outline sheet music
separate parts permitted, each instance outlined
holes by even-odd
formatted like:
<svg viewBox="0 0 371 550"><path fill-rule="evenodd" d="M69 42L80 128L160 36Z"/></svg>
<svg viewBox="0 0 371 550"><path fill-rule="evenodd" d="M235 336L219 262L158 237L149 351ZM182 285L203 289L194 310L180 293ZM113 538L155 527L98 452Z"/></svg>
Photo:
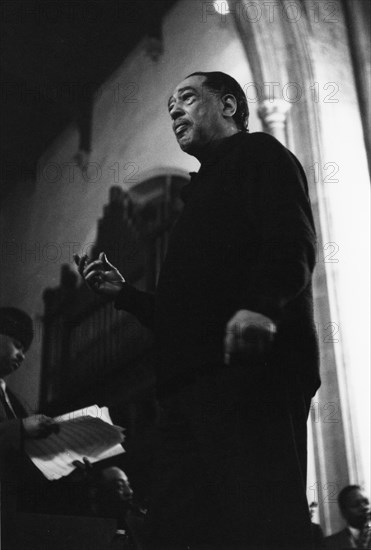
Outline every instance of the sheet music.
<svg viewBox="0 0 371 550"><path fill-rule="evenodd" d="M113 425L107 407L101 408L96 405L68 413L56 418L60 428L59 433L50 435L47 439L30 439L25 441L25 451L35 465L44 475L48 480L56 480L71 473L76 467L72 464L76 460L81 461L84 456L92 463L123 453L124 449L120 443L124 442L123 428Z"/></svg>

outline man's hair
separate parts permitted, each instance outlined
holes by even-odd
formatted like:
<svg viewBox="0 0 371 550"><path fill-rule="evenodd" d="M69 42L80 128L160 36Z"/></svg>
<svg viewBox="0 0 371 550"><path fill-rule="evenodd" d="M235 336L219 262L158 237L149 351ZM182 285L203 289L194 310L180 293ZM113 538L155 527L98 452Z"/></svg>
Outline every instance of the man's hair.
<svg viewBox="0 0 371 550"><path fill-rule="evenodd" d="M212 93L217 94L220 98L227 94L230 94L234 96L237 102L237 110L233 117L234 120L238 129L244 132L248 132L248 124L249 112L248 105L245 94L239 83L232 77L225 73L217 71L215 72L200 72L195 72L187 76L186 78L193 76L204 76L205 80L204 84Z"/></svg>
<svg viewBox="0 0 371 550"><path fill-rule="evenodd" d="M341 490L338 496L338 504L341 511L344 511L346 508L346 502L349 495L352 491L357 490L361 490L361 487L358 485L348 485Z"/></svg>
<svg viewBox="0 0 371 550"><path fill-rule="evenodd" d="M24 348L24 351L27 351L31 344L34 335L33 328L33 323L31 318L25 311L12 307L0 307L0 333L16 339L20 341Z"/></svg>

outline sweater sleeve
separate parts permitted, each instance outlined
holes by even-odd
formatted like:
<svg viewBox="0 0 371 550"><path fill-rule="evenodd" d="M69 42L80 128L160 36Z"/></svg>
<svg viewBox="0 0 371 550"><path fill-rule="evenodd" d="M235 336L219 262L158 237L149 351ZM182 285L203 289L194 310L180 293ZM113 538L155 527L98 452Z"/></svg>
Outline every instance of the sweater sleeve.
<svg viewBox="0 0 371 550"><path fill-rule="evenodd" d="M138 290L134 287L126 283L125 282L115 302L115 308L119 310L124 310L132 314L145 326L151 329L154 329L154 320L155 298L154 294Z"/></svg>
<svg viewBox="0 0 371 550"><path fill-rule="evenodd" d="M259 236L259 244L256 260L253 265L248 293L243 307L267 315L275 321L279 321L283 308L306 288L310 282L315 263L316 249L316 239L305 174L300 164L294 156L276 140L270 137L268 143L267 160L259 163L254 184L254 205L257 209L257 232Z"/></svg>

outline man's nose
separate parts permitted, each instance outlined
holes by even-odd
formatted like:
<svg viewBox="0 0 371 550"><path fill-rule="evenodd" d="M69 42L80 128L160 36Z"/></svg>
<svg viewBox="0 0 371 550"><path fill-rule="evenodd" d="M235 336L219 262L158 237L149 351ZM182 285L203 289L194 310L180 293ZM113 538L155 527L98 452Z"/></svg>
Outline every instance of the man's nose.
<svg viewBox="0 0 371 550"><path fill-rule="evenodd" d="M179 103L176 103L172 108L170 114L171 117L173 121L178 120L176 119L183 115L185 114L185 113L184 109L181 107Z"/></svg>

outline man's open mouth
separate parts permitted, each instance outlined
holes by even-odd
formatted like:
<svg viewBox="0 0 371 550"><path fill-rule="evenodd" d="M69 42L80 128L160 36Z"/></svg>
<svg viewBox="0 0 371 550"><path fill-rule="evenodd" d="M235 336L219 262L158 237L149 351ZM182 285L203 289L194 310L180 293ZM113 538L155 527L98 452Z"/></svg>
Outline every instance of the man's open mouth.
<svg viewBox="0 0 371 550"><path fill-rule="evenodd" d="M175 132L176 136L179 136L187 130L189 126L187 123L182 123L175 127Z"/></svg>

